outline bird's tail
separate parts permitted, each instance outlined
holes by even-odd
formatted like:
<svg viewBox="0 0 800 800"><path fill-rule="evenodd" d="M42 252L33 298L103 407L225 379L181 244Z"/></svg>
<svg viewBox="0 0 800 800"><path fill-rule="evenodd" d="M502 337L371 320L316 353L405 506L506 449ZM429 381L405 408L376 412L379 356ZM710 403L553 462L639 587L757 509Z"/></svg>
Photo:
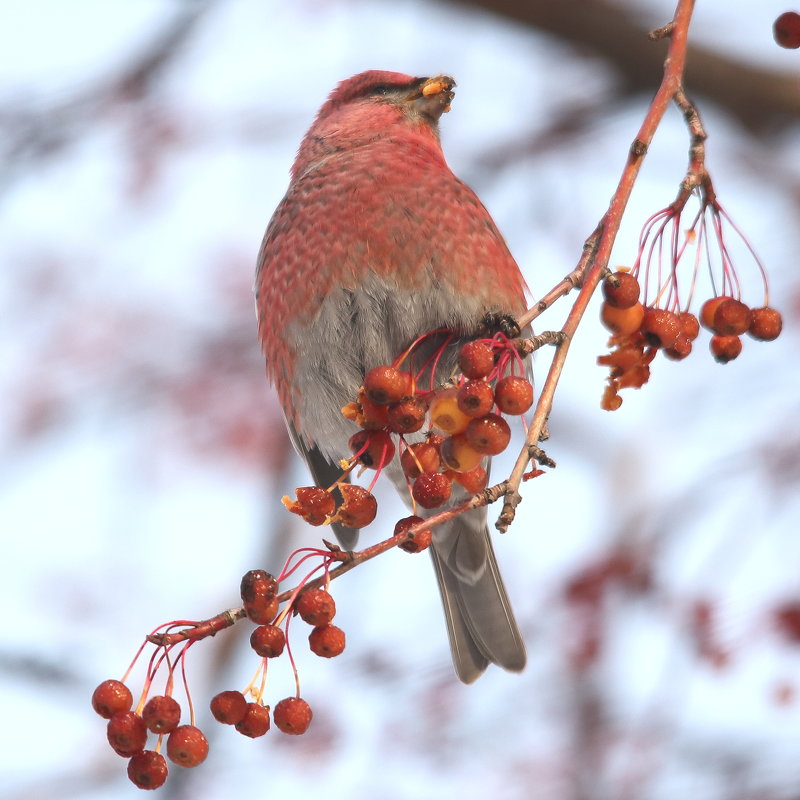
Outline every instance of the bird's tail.
<svg viewBox="0 0 800 800"><path fill-rule="evenodd" d="M488 529L486 509L478 507L435 529L431 552L443 603L454 665L459 678L467 684L476 680L491 662L511 671L522 671L526 662L525 647L499 571Z"/></svg>

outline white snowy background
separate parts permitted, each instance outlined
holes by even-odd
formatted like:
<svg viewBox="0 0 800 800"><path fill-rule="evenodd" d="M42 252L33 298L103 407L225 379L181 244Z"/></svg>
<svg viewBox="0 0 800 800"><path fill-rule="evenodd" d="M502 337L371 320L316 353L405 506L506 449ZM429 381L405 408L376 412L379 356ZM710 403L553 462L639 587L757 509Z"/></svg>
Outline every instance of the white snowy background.
<svg viewBox="0 0 800 800"><path fill-rule="evenodd" d="M295 147L334 83L367 67L457 77L457 98L441 126L447 160L487 203L538 297L575 265L583 242L605 210L650 97L614 102L575 137L505 163L498 154L543 130L559 108L613 94L613 76L598 59L544 35L458 5L417 2L231 0L210 5L145 96L121 93L117 76L192 4L152 0L32 0L0 5L0 130L4 143L0 190L0 538L2 543L0 703L5 731L0 757L0 797L96 800L136 796L122 761L106 746L104 721L92 713L88 700L97 682L123 673L146 631L169 619L205 617L236 604L240 575L253 566L277 571L292 548L317 543L319 532L289 520L278 499L308 479L288 448L258 350L251 293L253 263L265 224L285 190ZM196 771L173 767L164 797L495 798L775 799L800 797L800 711L795 693L800 647L775 623L776 609L800 601L798 313L798 125L759 143L711 104L700 105L710 137L708 162L720 197L768 266L773 303L785 313L785 334L772 346L748 341L740 360L721 368L701 343L685 363L656 359L651 382L611 415L598 408L605 372L594 363L606 343L594 306L581 328L558 391L547 448L559 468L527 486L517 525L496 546L528 642L530 662L522 676L491 670L474 686L460 686L453 675L429 559L393 552L339 581L333 588L349 647L340 658L326 662L306 652L295 625L303 694L316 711L312 730L297 740L274 731L253 742L210 720L206 702L218 690L245 686L257 664L241 630L196 645L188 661L189 681L212 753ZM800 53L776 48L770 26L785 4L699 0L693 40L751 63L800 74ZM615 251L614 263L632 263L641 222L672 199L685 169L686 133L674 110L655 138ZM630 577L592 595L592 577L619 551L634 561ZM584 670L575 666L582 634L601 619L600 653ZM697 653L695 628L708 607L720 664ZM278 662L270 674L270 702L293 692L289 669ZM670 1L635 3L648 27L668 21ZM387 496L385 521L362 534L377 539L402 512ZM559 328L569 305L564 300L536 324ZM547 361L537 357L539 385Z"/></svg>

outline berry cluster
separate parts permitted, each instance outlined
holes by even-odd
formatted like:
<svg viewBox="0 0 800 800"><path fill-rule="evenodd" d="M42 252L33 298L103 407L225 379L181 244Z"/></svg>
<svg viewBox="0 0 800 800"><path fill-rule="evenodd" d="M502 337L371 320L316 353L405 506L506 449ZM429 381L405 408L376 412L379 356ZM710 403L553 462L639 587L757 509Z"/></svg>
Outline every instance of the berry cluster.
<svg viewBox="0 0 800 800"><path fill-rule="evenodd" d="M749 244L743 240L761 275L764 288L763 306L752 308L741 301L742 287L724 237L725 223L741 236L717 201L708 178L696 193L684 193L670 206L654 215L646 222L640 241L639 257L631 270L619 270L606 278L602 287L604 301L601 307L601 321L612 334L608 344L613 351L598 358L598 364L611 368L601 404L605 410L616 410L623 403L619 393L623 388L639 388L649 381L651 363L660 349L668 359L679 361L689 356L702 326L711 332L710 351L716 361L724 364L736 358L742 350L742 335L746 333L756 340L769 341L776 339L781 332L782 320L779 312L769 306L765 271ZM696 288L701 256L707 259L713 296L702 304L698 317L689 311ZM698 247L698 256L691 262L690 289L687 299L682 298L679 285L679 268L688 245L693 243ZM701 207L685 236L685 241L679 245L680 218L686 202L694 194L700 197ZM667 277L662 280L665 230L672 225ZM713 263L710 256L712 236L719 251L719 264ZM642 301L651 283L655 283L655 296L649 304ZM712 233L707 231L706 212L710 218ZM644 293L639 284L644 275Z"/></svg>
<svg viewBox="0 0 800 800"><path fill-rule="evenodd" d="M138 787L144 789L156 789L165 783L168 773L167 759L160 752L165 735L167 757L174 763L184 767L193 767L203 762L208 754L208 742L201 730L193 724L180 725L181 709L177 701L169 694L153 696L147 701L145 692L136 709L132 711L133 697L129 688L122 681L111 679L103 682L95 689L92 698L92 706L100 716L108 720L107 737L109 744L117 754L129 759L127 770L129 779ZM155 749L145 749L149 732L158 735L158 740Z"/></svg>
<svg viewBox="0 0 800 800"><path fill-rule="evenodd" d="M403 363L426 337L442 333L438 330L421 338L392 365L377 366L367 372L356 400L343 408L343 415L361 427L348 441L353 457L343 464L347 474L356 466L377 471L375 478L368 489L341 480L331 488L303 487L296 490L296 499L283 498L284 505L313 525L338 522L354 528L363 527L376 518L377 506L371 490L380 471L389 465L397 454L414 503L427 510L441 507L449 500L455 482L472 495L484 489L488 481L485 458L503 452L510 441L511 429L503 415L523 415L533 404L533 387L524 374L521 359L512 341L499 334L491 339L480 339L465 343L458 354L458 373L447 386L423 388L422 373L440 360L449 342L449 337L419 373L401 369ZM334 491L341 493L342 501L337 505Z"/></svg>
<svg viewBox="0 0 800 800"><path fill-rule="evenodd" d="M262 570L251 570L242 578L241 591L243 607L239 612L256 624L250 638L251 647L261 660L253 679L243 691L225 690L214 696L210 704L211 713L216 720L251 738L261 737L269 731L272 721L283 734L298 735L307 732L313 716L310 705L299 696L299 681L288 643L288 628L291 617L296 615L313 627L308 638L310 651L324 658L336 657L345 649L345 631L331 623L336 612L335 602L327 590L304 586L316 569L303 579L279 612L278 580ZM207 738L195 724L194 710L185 677L185 653L193 643L232 623L218 622L224 615L201 623L170 623L162 635L152 634L147 640L160 642L151 659L143 691L134 710L132 693L125 682L144 646L122 680L106 680L95 689L91 703L98 714L108 720L107 738L114 751L128 759L128 777L138 788L155 789L164 784L168 775L168 760L183 767L194 767L205 761L209 748ZM297 695L282 699L271 709L263 701L268 662L282 655L288 653L298 690ZM181 725L181 706L172 695L174 674L178 662L181 666L191 723ZM162 664L166 664L168 673L165 694L148 697L156 673ZM308 557L306 553L293 568L289 559L281 577L287 577ZM176 660L170 660L170 650L179 645L184 646ZM150 732L158 737L154 749L146 749ZM327 571L330 562L322 551L312 551L323 556L322 567ZM184 626L177 634L170 632L175 626ZM166 736L166 759L161 751Z"/></svg>

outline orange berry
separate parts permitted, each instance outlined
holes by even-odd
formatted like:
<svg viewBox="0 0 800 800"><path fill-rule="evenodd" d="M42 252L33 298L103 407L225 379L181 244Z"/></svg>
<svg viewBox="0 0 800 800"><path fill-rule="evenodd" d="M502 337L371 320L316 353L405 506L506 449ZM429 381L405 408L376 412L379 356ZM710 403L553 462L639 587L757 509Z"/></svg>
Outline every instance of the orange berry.
<svg viewBox="0 0 800 800"><path fill-rule="evenodd" d="M447 434L453 434L463 432L472 419L459 408L457 396L458 389L454 387L437 392L430 406L430 419L432 425Z"/></svg>
<svg viewBox="0 0 800 800"><path fill-rule="evenodd" d="M103 682L95 689L92 698L92 705L95 711L103 718L110 719L115 713L129 711L132 705L132 694L126 685L118 680L111 679Z"/></svg>
<svg viewBox="0 0 800 800"><path fill-rule="evenodd" d="M471 379L484 378L488 376L494 366L494 353L492 347L483 341L471 341L464 344L459 354L459 367L464 376Z"/></svg>
<svg viewBox="0 0 800 800"><path fill-rule="evenodd" d="M663 309L648 307L645 312L640 328L648 344L654 347L667 349L673 347L681 332L681 325L676 314Z"/></svg>
<svg viewBox="0 0 800 800"><path fill-rule="evenodd" d="M747 305L733 298L727 298L716 307L713 319L713 330L721 336L739 336L747 331L751 321L751 312Z"/></svg>
<svg viewBox="0 0 800 800"><path fill-rule="evenodd" d="M351 436L348 444L353 455L357 457L358 462L371 469L381 469L393 459L395 452L395 446L389 433L383 430L361 430ZM333 513L331 508L328 514Z"/></svg>
<svg viewBox="0 0 800 800"><path fill-rule="evenodd" d="M714 328L714 316L719 305L727 299L733 299L726 296L723 295L711 298L704 303L700 311L700 321L703 327L713 332L716 332Z"/></svg>
<svg viewBox="0 0 800 800"><path fill-rule="evenodd" d="M481 418L471 421L466 431L466 439L475 450L485 455L496 455L503 451L509 443L511 434L509 425L502 417L496 414L488 414Z"/></svg>
<svg viewBox="0 0 800 800"><path fill-rule="evenodd" d="M259 703L249 702L246 706L244 715L235 725L236 730L240 733L251 738L257 738L266 734L270 727L270 720L269 709Z"/></svg>
<svg viewBox="0 0 800 800"><path fill-rule="evenodd" d="M296 500L292 500L287 496L282 497L282 502L288 511L300 516L312 526L318 526L324 524L329 516L335 510L335 500L331 493L321 487L312 486L296 488Z"/></svg>
<svg viewBox="0 0 800 800"><path fill-rule="evenodd" d="M389 405L400 401L411 393L411 377L408 373L402 372L394 367L388 366L379 366L367 371L364 380L364 389L369 400L378 405Z"/></svg>
<svg viewBox="0 0 800 800"><path fill-rule="evenodd" d="M699 321L695 315L689 312L680 312L678 316L683 335L687 337L692 342L699 335L700 327Z"/></svg>
<svg viewBox="0 0 800 800"><path fill-rule="evenodd" d="M359 391L358 402L361 413L361 417L357 418L356 422L360 427L368 429L377 429L385 427L388 423L388 407L385 405L379 405L371 401L362 387Z"/></svg>
<svg viewBox="0 0 800 800"><path fill-rule="evenodd" d="M422 428L426 420L427 404L418 397L412 397L389 406L387 417L388 425L392 431L403 434L416 432Z"/></svg>
<svg viewBox="0 0 800 800"><path fill-rule="evenodd" d="M407 552L412 553L421 552L429 547L432 539L432 530L426 528L414 534L412 538L407 539L397 546ZM396 536L407 531L414 525L424 522L422 518L418 516L409 516L398 521L395 526L394 531L394 535Z"/></svg>
<svg viewBox="0 0 800 800"><path fill-rule="evenodd" d="M153 790L163 785L168 775L168 769L165 758L158 752L151 750L143 750L134 754L128 764L127 773L130 780L138 789Z"/></svg>
<svg viewBox="0 0 800 800"><path fill-rule="evenodd" d="M280 656L284 649L286 641L284 632L280 627L270 624L257 626L252 632L250 638L250 645L257 655L263 658L272 658Z"/></svg>
<svg viewBox="0 0 800 800"><path fill-rule="evenodd" d="M354 484L346 483L339 483L338 488L344 498L335 515L330 519L348 527L355 528L365 527L373 521L377 513L377 502L374 496L365 488Z"/></svg>
<svg viewBox="0 0 800 800"><path fill-rule="evenodd" d="M240 591L245 611L249 619L258 624L265 624L271 622L278 613L278 603L277 599L278 583L272 575L263 570L250 570L243 576L240 586Z"/></svg>
<svg viewBox="0 0 800 800"><path fill-rule="evenodd" d="M769 307L753 308L751 314L751 321L748 330L749 335L756 339L764 341L771 341L775 339L780 335L782 328L782 318L780 313L773 308Z"/></svg>
<svg viewBox="0 0 800 800"><path fill-rule="evenodd" d="M192 725L183 725L172 731L167 739L167 756L175 763L184 767L194 767L203 762L207 756L209 747L207 739L199 728Z"/></svg>
<svg viewBox="0 0 800 800"><path fill-rule="evenodd" d="M241 692L234 690L226 690L215 695L212 699L210 705L210 709L215 719L224 724L234 725L241 721L247 713L248 703L244 696Z"/></svg>
<svg viewBox="0 0 800 800"><path fill-rule="evenodd" d="M277 727L284 733L294 735L300 735L306 732L311 722L313 715L309 704L304 700L298 697L288 697L278 702L273 710L273 719Z"/></svg>
<svg viewBox="0 0 800 800"><path fill-rule="evenodd" d="M488 484L488 475L487 471L484 467L479 465L473 469L466 472L453 472L453 479L458 483L470 494L475 494L485 489Z"/></svg>
<svg viewBox="0 0 800 800"><path fill-rule="evenodd" d="M412 445L404 451L401 457L401 465L407 478L413 480L423 473L430 473L435 472L439 469L440 461L439 449L427 441Z"/></svg>
<svg viewBox="0 0 800 800"><path fill-rule="evenodd" d="M474 448L467 438L466 434L461 433L445 439L440 448L441 462L448 468L457 472L466 472L473 469L479 465L484 456Z"/></svg>
<svg viewBox="0 0 800 800"><path fill-rule="evenodd" d="M244 601L243 606L248 619L257 624L266 624L270 623L276 618L279 608L279 604L276 597L270 598L260 598L252 602Z"/></svg>
<svg viewBox="0 0 800 800"><path fill-rule="evenodd" d="M329 624L314 627L309 636L309 645L312 652L321 657L330 658L335 657L341 654L345 648L345 641L346 639L344 631L336 626Z"/></svg>
<svg viewBox="0 0 800 800"><path fill-rule="evenodd" d="M484 378L467 380L459 389L457 395L458 408L470 418L476 418L489 413L494 405L494 391Z"/></svg>
<svg viewBox="0 0 800 800"><path fill-rule="evenodd" d="M295 610L305 622L313 626L317 626L329 624L335 616L336 610L335 600L330 593L322 589L306 589L299 594L295 601Z"/></svg>
<svg viewBox="0 0 800 800"><path fill-rule="evenodd" d="M422 507L428 509L440 507L450 498L452 488L451 481L442 473L426 473L419 476L415 481L412 488L412 496Z"/></svg>
<svg viewBox="0 0 800 800"><path fill-rule="evenodd" d="M615 334L622 335L629 335L637 331L641 325L644 314L644 308L641 303L636 302L633 306L624 309L616 308L604 302L601 306L601 320L604 326L610 331Z"/></svg>
<svg viewBox="0 0 800 800"><path fill-rule="evenodd" d="M610 306L621 309L629 308L635 305L639 300L640 290L639 282L631 273L623 271L615 271L613 277L618 285L614 286L613 280L607 277L603 282L602 289L603 295L606 302Z"/></svg>
<svg viewBox="0 0 800 800"><path fill-rule="evenodd" d="M495 390L495 397L498 408L503 414L518 415L523 414L529 410L533 402L533 387L528 379L516 376L507 376L498 381Z"/></svg>
<svg viewBox="0 0 800 800"><path fill-rule="evenodd" d="M664 355L672 360L681 361L688 356L692 350L692 341L685 334L681 334L672 347L664 349Z"/></svg>
<svg viewBox="0 0 800 800"><path fill-rule="evenodd" d="M121 711L114 714L109 720L107 727L107 737L110 745L119 755L129 757L144 748L147 738L147 728L141 716L131 711Z"/></svg>
<svg viewBox="0 0 800 800"><path fill-rule="evenodd" d="M710 349L715 360L719 363L725 364L739 356L742 349L742 344L741 339L737 336L726 336L714 335L710 341Z"/></svg>
<svg viewBox="0 0 800 800"><path fill-rule="evenodd" d="M177 701L171 696L160 695L152 697L142 709L142 718L147 728L152 732L158 734L171 732L179 725L181 710Z"/></svg>

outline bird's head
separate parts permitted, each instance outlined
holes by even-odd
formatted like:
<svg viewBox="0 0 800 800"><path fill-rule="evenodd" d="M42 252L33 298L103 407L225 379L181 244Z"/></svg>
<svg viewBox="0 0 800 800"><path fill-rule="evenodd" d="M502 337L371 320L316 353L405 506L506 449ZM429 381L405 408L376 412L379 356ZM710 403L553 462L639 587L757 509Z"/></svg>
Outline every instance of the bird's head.
<svg viewBox="0 0 800 800"><path fill-rule="evenodd" d="M373 70L360 73L339 83L321 108L301 147L295 167L295 172L322 156L341 150L359 146L383 137L408 135L434 142L438 149L438 121L442 114L449 111L454 94L455 81L450 76L417 77L386 71Z"/></svg>

